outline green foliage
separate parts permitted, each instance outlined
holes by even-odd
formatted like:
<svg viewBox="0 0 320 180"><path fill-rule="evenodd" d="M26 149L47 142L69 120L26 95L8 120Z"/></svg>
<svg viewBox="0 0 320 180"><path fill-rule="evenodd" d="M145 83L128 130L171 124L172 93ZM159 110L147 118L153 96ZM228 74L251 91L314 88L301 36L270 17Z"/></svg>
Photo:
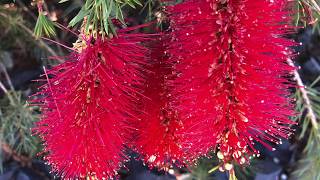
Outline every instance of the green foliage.
<svg viewBox="0 0 320 180"><path fill-rule="evenodd" d="M31 45L30 43L32 36L29 35L24 32L23 28L20 27L19 24L25 24L25 23L18 11L12 11L5 9L0 6L0 28L2 32L0 36L0 41L1 41L0 45L0 49L3 50L9 50L17 46L23 46L25 42L26 44L24 45ZM25 41L20 41L23 39Z"/></svg>
<svg viewBox="0 0 320 180"><path fill-rule="evenodd" d="M2 145L5 144L12 148L12 152L16 153L17 155L21 155L25 156L30 157L34 156L37 151L38 153L39 146L39 142L38 138L32 135L31 128L33 127L33 123L39 119L39 116L36 112L34 107L30 107L26 102L25 98L23 98L21 92L13 91L7 91L4 98L0 99L0 141ZM2 160L0 158L0 170L2 165ZM0 150L0 157L2 156Z"/></svg>
<svg viewBox="0 0 320 180"><path fill-rule="evenodd" d="M300 114L293 119L300 123L301 131L298 138L301 141L307 141L304 147L303 151L303 155L298 162L294 172L292 174L293 179L316 180L320 179L320 175L319 171L320 167L320 136L319 125L318 120L320 116L320 93L312 86L320 79L318 78L315 82L308 87L303 89L307 94L310 104L308 104L303 96L301 89L297 89L297 92L295 93L296 103L296 110Z"/></svg>
<svg viewBox="0 0 320 180"><path fill-rule="evenodd" d="M35 57L51 55L52 56L57 56L57 54L52 47L47 44L41 39L36 39L34 33L30 27L32 26L31 23L24 18L22 12L18 9L8 9L0 6L0 29L2 30L2 34L0 34L0 51L8 51L12 53L16 50L20 56L23 55L28 56L28 58L32 58L26 52L32 52ZM46 62L48 61L43 61Z"/></svg>
<svg viewBox="0 0 320 180"><path fill-rule="evenodd" d="M221 163L217 157L213 155L211 158L204 158L200 159L198 163L194 166L191 169L190 180L192 179L201 180L213 180L217 179L217 173L220 172L219 168L222 164ZM228 173L229 177L230 180L243 180L254 179L255 172L260 170L255 166L258 162L257 160L253 159L252 159L250 163L253 166L244 167L238 166L240 165L235 165L233 169Z"/></svg>
<svg viewBox="0 0 320 180"><path fill-rule="evenodd" d="M37 38L42 36L44 33L47 36L53 36L57 35L55 33L54 23L47 18L43 13L39 13L39 15L35 26L34 33Z"/></svg>
<svg viewBox="0 0 320 180"><path fill-rule="evenodd" d="M114 18L117 19L124 24L124 16L122 11L122 7L128 5L133 8L136 8L136 4L142 6L139 0L107 0L109 1L103 0L86 0L84 5L76 16L70 21L69 25L74 26L83 21L86 17L85 28L85 32L94 35L102 34L102 36L107 35L112 34L116 35L114 26L111 20Z"/></svg>
<svg viewBox="0 0 320 180"><path fill-rule="evenodd" d="M189 179L206 180L212 180L216 179L212 176L212 173L216 172L219 167L219 162L217 157L213 157L211 158L204 158L200 159L198 163L194 165L191 169L191 178Z"/></svg>

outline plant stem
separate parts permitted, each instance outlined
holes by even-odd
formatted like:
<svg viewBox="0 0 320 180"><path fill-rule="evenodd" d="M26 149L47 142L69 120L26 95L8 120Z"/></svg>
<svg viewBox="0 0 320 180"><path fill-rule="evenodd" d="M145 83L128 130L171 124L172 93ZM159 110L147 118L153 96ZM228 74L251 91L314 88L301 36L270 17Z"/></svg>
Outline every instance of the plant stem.
<svg viewBox="0 0 320 180"><path fill-rule="evenodd" d="M297 70L295 69L293 73L294 75L294 80L296 81L299 88L297 89L301 92L303 100L304 100L307 111L307 115L310 119L313 127L317 130L318 130L318 124L316 116L312 108L311 101L308 96L308 93L302 80ZM287 61L289 65L291 65L292 67L296 67L291 59L288 59Z"/></svg>
<svg viewBox="0 0 320 180"><path fill-rule="evenodd" d="M6 79L11 90L14 91L14 87L11 80L10 79L10 78L6 69L4 65L2 64L4 63L0 63L0 67L5 76Z"/></svg>

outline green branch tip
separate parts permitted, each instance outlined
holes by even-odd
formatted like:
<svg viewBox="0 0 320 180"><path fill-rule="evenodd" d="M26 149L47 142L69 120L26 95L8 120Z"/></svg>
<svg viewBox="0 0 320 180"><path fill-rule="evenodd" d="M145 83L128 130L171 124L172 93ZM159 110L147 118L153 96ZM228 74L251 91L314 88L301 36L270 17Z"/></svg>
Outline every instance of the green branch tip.
<svg viewBox="0 0 320 180"><path fill-rule="evenodd" d="M37 20L34 31L34 35L38 38L44 35L48 36L49 37L54 36L56 35L54 25L54 23L47 18L43 13L40 13Z"/></svg>

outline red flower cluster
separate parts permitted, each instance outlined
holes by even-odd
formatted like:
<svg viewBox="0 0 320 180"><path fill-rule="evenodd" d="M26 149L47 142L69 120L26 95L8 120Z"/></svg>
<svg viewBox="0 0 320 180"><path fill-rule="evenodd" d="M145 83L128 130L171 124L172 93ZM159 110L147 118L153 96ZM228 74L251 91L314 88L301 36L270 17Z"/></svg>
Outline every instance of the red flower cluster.
<svg viewBox="0 0 320 180"><path fill-rule="evenodd" d="M135 112L134 105L138 96L139 88L143 81L140 71L140 67L145 64L146 49L138 44L146 38L139 34L129 34L123 31L119 31L117 37L103 40L99 39L91 39L86 42L85 46L81 52L74 52L68 57L66 62L55 67L49 71L46 75L51 77L46 84L42 86L39 95L42 97L36 101L42 103L42 119L35 130L44 141L45 151L49 153L46 157L52 168L65 178L76 178L94 177L99 179L106 178L111 178L115 176L122 162L128 158L123 152L124 148L124 144L128 142L131 134L133 114Z"/></svg>
<svg viewBox="0 0 320 180"><path fill-rule="evenodd" d="M182 149L181 142L181 137L176 132L182 128L182 122L179 120L177 111L172 108L171 101L172 98L170 93L171 89L168 85L168 82L174 80L174 75L172 71L173 67L171 63L168 62L168 55L165 53L166 47L165 48L166 38L162 37L157 41L153 41L150 46L151 52L149 63L145 68L146 72L146 79L144 95L149 98L143 98L141 120L138 126L138 138L136 145L146 164L149 164L149 168L158 167L163 169L167 169L174 164L179 166L183 164L185 156Z"/></svg>
<svg viewBox="0 0 320 180"><path fill-rule="evenodd" d="M129 158L123 153L125 144L133 145L150 167L159 167L165 170L172 165L180 166L196 160L200 156L208 154L210 150L218 150L217 156L223 161L225 170L232 170L230 163L235 162L241 164L248 163L249 156L260 153L255 148L256 141L271 149L270 143L281 143L281 138L288 138L292 132L289 126L294 123L288 119L293 113L287 90L290 84L285 77L293 69L286 62L291 53L287 48L292 42L282 37L288 30L288 13L285 9L285 0L185 0L184 2L167 8L171 24L169 37L173 38L168 42L166 36L151 45L151 54L147 56L147 50L139 44L146 37L139 34L128 34L127 30L120 30L117 37L110 39L89 39L81 52L71 54L66 62L53 68L46 74L48 82L40 88L38 103L42 103L43 116L36 129L45 143L45 149L48 153L47 158L53 169L66 178L82 177L113 178L123 161ZM131 136L136 133L137 137Z"/></svg>
<svg viewBox="0 0 320 180"><path fill-rule="evenodd" d="M180 113L184 127L178 134L183 134L190 147L186 152L192 156L206 155L212 148L219 151L218 156L227 164L234 160L240 164L248 162L248 156L259 153L254 146L256 141L271 149L270 143L281 143L281 138L287 138L291 134L290 125L294 123L288 118L293 113L292 108L288 99L289 95L287 91L289 83L285 77L292 69L286 61L291 52L286 48L294 43L282 37L289 29L285 22L289 22L284 0L276 0L272 1L264 0L188 0L180 4L168 7L168 11L171 22L171 30L172 42L169 48L169 53L171 57L171 61L176 63L175 68L179 76L171 83L174 88L172 93Z"/></svg>

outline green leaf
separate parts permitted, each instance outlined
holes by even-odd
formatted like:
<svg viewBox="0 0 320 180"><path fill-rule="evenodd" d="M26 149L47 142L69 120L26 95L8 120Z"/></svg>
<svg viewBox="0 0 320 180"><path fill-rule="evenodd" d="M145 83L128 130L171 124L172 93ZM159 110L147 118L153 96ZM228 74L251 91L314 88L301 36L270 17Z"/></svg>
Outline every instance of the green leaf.
<svg viewBox="0 0 320 180"><path fill-rule="evenodd" d="M39 151L40 143L39 139L35 136L32 136L32 132L31 129L33 128L34 124L39 118L39 114L37 114L35 108L30 108L27 104L24 98L19 91L9 91L6 95L0 98L0 139L1 143L5 143L7 145L20 156L21 155L31 157L35 155ZM1 174L2 165L3 161L1 151L0 149L0 172Z"/></svg>
<svg viewBox="0 0 320 180"><path fill-rule="evenodd" d="M108 18L110 10L108 11L109 8L107 6L105 0L103 4L102 2L102 8L106 10L104 11L103 12L103 18L100 19L103 21L103 26L106 33L107 35L109 32L109 24L107 20L108 20Z"/></svg>
<svg viewBox="0 0 320 180"><path fill-rule="evenodd" d="M214 167L209 170L208 173L210 174L216 171L220 166L221 165L218 165Z"/></svg>
<svg viewBox="0 0 320 180"><path fill-rule="evenodd" d="M138 0L133 0L134 3L140 5L138 6L142 6L142 3Z"/></svg>
<svg viewBox="0 0 320 180"><path fill-rule="evenodd" d="M90 22L91 22L94 16L94 13L91 13L88 17L87 21ZM87 23L85 27L85 31L88 32L89 31L90 23Z"/></svg>
<svg viewBox="0 0 320 180"><path fill-rule="evenodd" d="M68 2L70 0L61 0L57 3L61 3Z"/></svg>
<svg viewBox="0 0 320 180"><path fill-rule="evenodd" d="M45 35L49 37L51 36L55 36L56 35L54 25L54 23L47 18L44 14L40 13L37 20L34 31L34 34L37 38L43 36L41 35Z"/></svg>
<svg viewBox="0 0 320 180"><path fill-rule="evenodd" d="M134 8L138 5L142 6L142 3L138 0L86 0L84 5L80 10L76 16L70 21L69 26L74 26L79 23L82 22L85 17L87 17L87 22L85 26L85 29L86 33L89 33L89 27L93 26L92 27L92 32L97 33L101 32L102 30L102 35L111 33L115 33L115 29L110 20L114 18L117 19L125 25L122 9L124 6L128 5L133 8Z"/></svg>
<svg viewBox="0 0 320 180"><path fill-rule="evenodd" d="M128 1L127 4L133 8L135 8L134 2L133 4L131 1Z"/></svg>
<svg viewBox="0 0 320 180"><path fill-rule="evenodd" d="M69 22L69 26L73 26L72 27L76 25L78 23L84 19L84 17L86 17L90 12L85 9L85 6L83 6L77 15Z"/></svg>
<svg viewBox="0 0 320 180"><path fill-rule="evenodd" d="M316 85L320 78L317 78L309 87L302 89L298 87L295 96L296 100L297 98L296 105L296 109L299 113L295 120L299 122L300 126L300 130L299 139L307 141L305 147L304 145L303 153L301 158L298 162L294 172L292 173L293 179L319 179L318 169L320 169L320 153L319 155L320 147L320 133L318 129L314 125L314 123L310 117L307 113L309 113L309 109L311 108L316 119L319 120L320 114L320 96L318 90L312 86ZM302 90L305 90L307 94L307 98L310 100L310 104L306 104L306 101L302 95ZM320 122L314 122L317 124Z"/></svg>
<svg viewBox="0 0 320 180"><path fill-rule="evenodd" d="M112 35L113 33L116 37L117 35L117 34L114 26L110 19L108 19L111 31L112 31Z"/></svg>

